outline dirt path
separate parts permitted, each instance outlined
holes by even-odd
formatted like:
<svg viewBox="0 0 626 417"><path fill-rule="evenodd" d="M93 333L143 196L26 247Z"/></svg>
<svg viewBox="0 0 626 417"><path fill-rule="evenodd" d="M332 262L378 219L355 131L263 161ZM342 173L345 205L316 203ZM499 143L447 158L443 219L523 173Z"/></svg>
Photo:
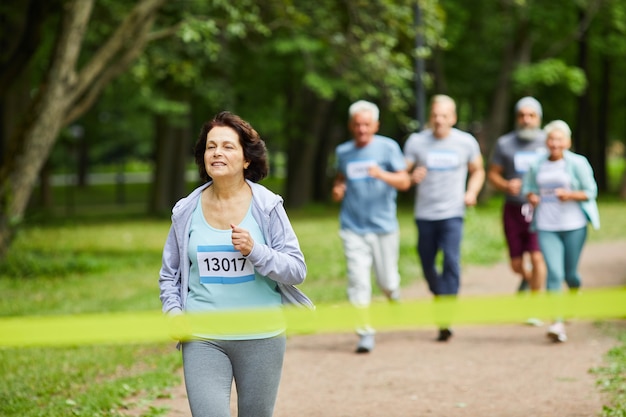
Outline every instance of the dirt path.
<svg viewBox="0 0 626 417"><path fill-rule="evenodd" d="M357 339L354 334L294 336L289 339L275 417L297 416L301 417L436 416L484 417L488 416L507 417L597 416L605 402L589 370L602 364L605 353L616 344L616 340L591 322L575 320L567 324L569 340L563 344L552 344L545 337L546 327L534 327L518 324L491 326L458 326L449 344L434 342L435 329L417 329L413 331L378 332L376 349L370 354L358 355L353 352ZM581 270L585 287L626 285L626 241L586 245L583 255ZM517 284L517 279L505 264L491 267L468 267L463 271L461 295L490 294L512 294ZM169 417L190 417L183 384L171 390L171 398L156 400L151 406L169 408ZM403 298L430 297L424 284L420 283L404 290ZM136 409L129 416L141 416L141 411Z"/></svg>

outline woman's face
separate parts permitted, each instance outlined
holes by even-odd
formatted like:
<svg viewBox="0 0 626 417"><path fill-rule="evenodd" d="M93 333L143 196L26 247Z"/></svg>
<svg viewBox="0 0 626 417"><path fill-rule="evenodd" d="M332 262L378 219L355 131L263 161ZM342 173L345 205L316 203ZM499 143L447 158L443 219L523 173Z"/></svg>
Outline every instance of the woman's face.
<svg viewBox="0 0 626 417"><path fill-rule="evenodd" d="M239 176L243 177L244 169L248 167L249 162L244 159L243 148L240 143L239 137L236 131L229 127L221 126L217 126L208 131L204 159L205 168L208 175L214 180L222 178L234 177Z"/></svg>
<svg viewBox="0 0 626 417"><path fill-rule="evenodd" d="M552 130L547 136L546 141L546 145L548 149L550 156L550 160L562 159L564 150L569 149L571 143L571 139L563 132L559 130Z"/></svg>

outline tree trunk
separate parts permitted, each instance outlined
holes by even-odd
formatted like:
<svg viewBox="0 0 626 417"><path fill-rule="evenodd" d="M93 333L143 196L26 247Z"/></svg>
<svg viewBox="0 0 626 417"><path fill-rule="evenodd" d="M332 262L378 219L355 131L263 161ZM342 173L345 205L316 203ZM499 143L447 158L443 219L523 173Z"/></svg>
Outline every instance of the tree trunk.
<svg viewBox="0 0 626 417"><path fill-rule="evenodd" d="M288 132L290 132L287 153L287 176L285 194L286 205L290 207L301 207L310 202L314 193L316 181L320 180L316 175L316 161L324 133L324 127L328 118L331 102L317 97L310 90L300 91L290 98L292 102L290 108L301 109L301 111L295 110L293 114L304 115L294 121L290 126Z"/></svg>
<svg viewBox="0 0 626 417"><path fill-rule="evenodd" d="M151 187L148 211L149 213L157 215L166 213L171 207L169 201L168 191L170 187L169 180L174 174L174 166L171 162L171 156L174 150L174 143L171 132L168 127L167 118L163 115L157 114L154 118L155 142L154 165L153 178Z"/></svg>
<svg viewBox="0 0 626 417"><path fill-rule="evenodd" d="M121 73L144 48L157 11L166 0L144 0L138 3L109 39L79 73L75 71L94 0L73 0L64 2L59 33L50 62L49 68L39 89L19 125L11 134L7 152L0 168L0 258L5 255L16 229L21 222L41 168L48 157L61 129L86 111L110 80Z"/></svg>
<svg viewBox="0 0 626 417"><path fill-rule="evenodd" d="M483 131L484 143L486 147L485 152L489 154L498 137L506 132L511 115L511 77L516 67L530 61L530 53L532 44L529 34L529 22L527 17L523 17L518 23L515 34L505 46L502 56L502 61L499 74L491 101L491 111L482 131Z"/></svg>
<svg viewBox="0 0 626 417"><path fill-rule="evenodd" d="M572 134L573 150L586 156L595 170L596 157L593 143L595 139L594 137L598 130L594 129L593 112L593 107L591 94L591 90L588 86L584 93L578 99L578 103L576 119ZM580 35L578 42L578 66L584 73L588 81L589 86L592 82L589 70L589 60L588 31L584 30ZM579 11L579 19L582 20L585 18L583 10Z"/></svg>
<svg viewBox="0 0 626 417"><path fill-rule="evenodd" d="M444 61L443 57L444 53L440 48L436 48L433 52L432 67L434 86L435 91L439 94L448 94L448 87L446 78L445 73ZM424 130L424 127L420 125L420 130ZM428 123L428 116L426 116L426 123Z"/></svg>
<svg viewBox="0 0 626 417"><path fill-rule="evenodd" d="M514 36L506 43L502 53L502 60L499 74L491 100L489 116L480 130L480 141L481 149L488 160L497 138L508 131L509 122L511 115L511 80L513 72L518 65L530 62L531 49L532 45L529 33L529 21L525 15L518 23ZM481 191L480 198L483 201L490 198L496 190L488 185Z"/></svg>
<svg viewBox="0 0 626 417"><path fill-rule="evenodd" d="M0 216L0 258L6 251L15 227L21 222L24 212L40 171L47 158L61 128L65 114L71 102L70 90L74 87L75 77L74 69L78 58L82 41L94 1L77 1L67 3L62 20L61 29L50 68L45 81L34 100L26 120L13 133L9 144L11 157L3 168L0 185L1 189L0 198L3 210Z"/></svg>
<svg viewBox="0 0 626 417"><path fill-rule="evenodd" d="M175 139L175 147L172 164L174 165L174 173L170 187L170 206L168 212L179 199L184 197L187 193L186 178L186 168L189 158L192 154L193 145L196 142L189 139L194 137L191 133L191 122L190 118L186 118L189 122L183 126L175 126L173 136Z"/></svg>
<svg viewBox="0 0 626 417"><path fill-rule="evenodd" d="M318 202L328 202L330 197L330 191L332 187L333 176L328 174L332 171L329 166L329 155L333 155L336 146L342 141L347 140L346 133L347 116L342 118L338 121L333 115L338 114L347 114L347 109L337 109L338 102L335 100L330 104L330 108L327 111L327 116L324 122L324 128L318 140L320 144L317 153L315 160L314 185L313 201Z"/></svg>
<svg viewBox="0 0 626 417"><path fill-rule="evenodd" d="M186 194L186 183L185 179L186 163L190 154L191 146L189 142L190 132L189 126L172 126L171 122L166 116L159 115L155 117L155 153L153 179L150 194L148 212L155 215L169 214L175 202Z"/></svg>
<svg viewBox="0 0 626 417"><path fill-rule="evenodd" d="M601 87L599 91L598 122L597 129L597 140L592 140L594 147L594 172L598 186L600 191L606 191L608 187L606 160L606 150L608 147L608 127L610 122L609 117L610 113L611 77L611 62L608 56L603 56L601 62Z"/></svg>

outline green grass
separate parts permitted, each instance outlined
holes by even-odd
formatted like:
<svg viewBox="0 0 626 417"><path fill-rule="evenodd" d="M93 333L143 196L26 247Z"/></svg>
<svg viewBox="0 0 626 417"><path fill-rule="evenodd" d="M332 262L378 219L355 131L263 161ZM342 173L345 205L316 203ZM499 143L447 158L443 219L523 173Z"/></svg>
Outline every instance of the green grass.
<svg viewBox="0 0 626 417"><path fill-rule="evenodd" d="M173 376L180 365L179 353L170 346L147 346L143 345L109 346L104 345L63 348L36 348L0 349L0 416L112 416L121 415L118 411L127 406L129 397L156 398L161 396L164 388L180 381L176 381Z"/></svg>
<svg viewBox="0 0 626 417"><path fill-rule="evenodd" d="M70 222L61 221L50 225L34 225L21 230L6 259L0 265L0 316L38 315L117 311L154 310L159 308L157 283L160 253L168 228L166 221L79 222L74 220ZM36 348L0 349L0 416L116 416L125 407L126 399L137 395L143 398L153 398L161 395L165 387L181 383L174 377L175 370L181 366L180 356L173 343L149 345L133 345L80 346L68 348Z"/></svg>
<svg viewBox="0 0 626 417"><path fill-rule="evenodd" d="M154 296L161 251L169 225L164 221L126 221L93 223L31 227L21 231L1 266L0 289L6 297L0 298L0 315L47 314L65 314L91 312L158 309L159 300Z"/></svg>
<svg viewBox="0 0 626 417"><path fill-rule="evenodd" d="M133 193L135 201L120 205L112 204L113 210L107 213L104 195L114 196L109 187L99 192L89 189L76 196L72 217L59 207L47 212L31 212L30 220L18 235L5 260L0 263L0 317L40 314L74 314L92 312L154 310L161 308L158 296L158 272L161 261L161 251L169 226L169 219L145 219L140 214L144 208L138 195L146 196L139 186ZM180 384L174 373L180 366L180 356L171 342L165 344L84 346L61 348L34 348L0 349L0 416L117 416L131 397L152 398L163 394L165 387ZM309 272L306 282L300 287L317 303L345 301L345 264L338 232L338 205L322 205L288 211L306 257ZM500 222L500 200L495 198L469 211L466 218L462 255L463 264L490 264L507 260ZM401 227L400 269L404 287L422 278L415 249L417 235L410 202L404 201L400 206L398 215ZM590 233L590 241L608 241L624 239L626 228L625 203L607 198L599 204L604 228ZM626 348L624 344L607 354L610 361L609 370L621 369L622 381L614 385L602 382L602 387L615 395L616 406L606 416L624 415L624 393L623 370L626 363ZM149 409L150 416L166 415L166 410ZM598 377L602 380L620 381L605 373Z"/></svg>
<svg viewBox="0 0 626 417"><path fill-rule="evenodd" d="M607 186L610 191L615 193L618 192L621 181L622 183L623 174L626 169L626 159L621 155L617 156L613 156L608 158L607 163Z"/></svg>
<svg viewBox="0 0 626 417"><path fill-rule="evenodd" d="M601 390L609 395L612 400L610 405L604 405L602 411L602 417L626 417L626 329L623 322L617 327L611 327L606 330L612 332L621 343L612 349L605 355L606 363L605 365L590 370L597 378L597 384Z"/></svg>

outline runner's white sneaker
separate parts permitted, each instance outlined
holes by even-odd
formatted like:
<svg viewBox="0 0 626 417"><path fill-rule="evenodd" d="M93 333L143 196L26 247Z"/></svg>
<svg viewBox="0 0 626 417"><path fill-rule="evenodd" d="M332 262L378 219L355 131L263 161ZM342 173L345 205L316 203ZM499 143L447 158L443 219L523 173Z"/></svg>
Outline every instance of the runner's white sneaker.
<svg viewBox="0 0 626 417"><path fill-rule="evenodd" d="M551 340L556 343L562 343L567 340L567 336L565 332L565 328L563 322L556 322L551 325L548 329L547 337Z"/></svg>
<svg viewBox="0 0 626 417"><path fill-rule="evenodd" d="M374 334L364 334L366 335L361 335L356 349L356 353L367 353L371 352L374 348L375 344L375 341Z"/></svg>
<svg viewBox="0 0 626 417"><path fill-rule="evenodd" d="M532 318L528 318L525 323L526 324L530 326L539 327L543 326L543 321L537 318L531 317Z"/></svg>

